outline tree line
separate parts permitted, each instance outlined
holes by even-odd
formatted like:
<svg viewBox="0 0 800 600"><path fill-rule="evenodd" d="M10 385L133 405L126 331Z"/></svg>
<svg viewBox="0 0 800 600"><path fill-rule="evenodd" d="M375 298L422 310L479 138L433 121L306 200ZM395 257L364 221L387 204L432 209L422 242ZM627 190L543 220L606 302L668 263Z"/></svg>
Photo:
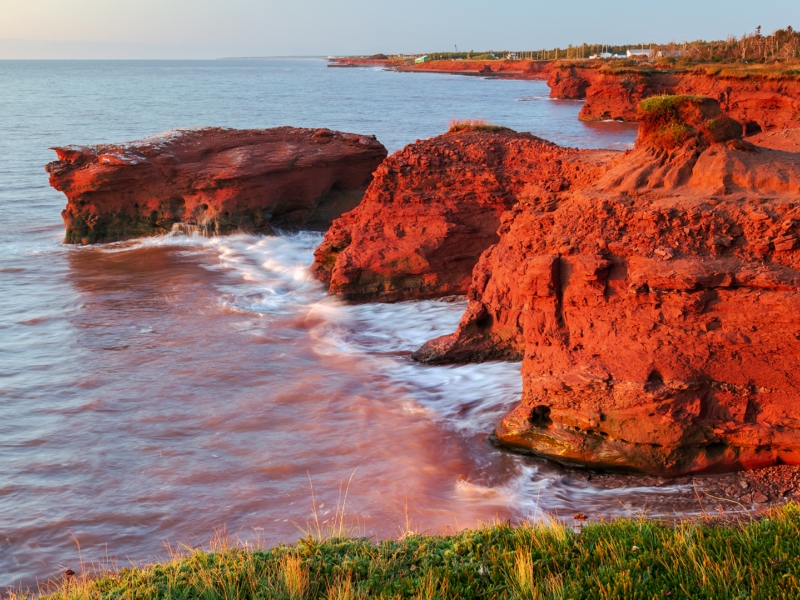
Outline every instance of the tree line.
<svg viewBox="0 0 800 600"><path fill-rule="evenodd" d="M492 50L461 52L432 52L427 54L430 60L482 60L516 58L524 60L554 60L587 59L594 55L608 54L617 55L625 54L628 49L641 49L650 50L655 57L660 52L664 55L694 62L756 63L787 61L800 58L800 33L790 26L767 35L762 34L762 29L760 25L751 33L745 33L741 37L731 36L724 40L707 41L703 40L676 42L661 44L650 42L624 45L612 44L590 44L570 45L565 48L560 47L522 50Z"/></svg>

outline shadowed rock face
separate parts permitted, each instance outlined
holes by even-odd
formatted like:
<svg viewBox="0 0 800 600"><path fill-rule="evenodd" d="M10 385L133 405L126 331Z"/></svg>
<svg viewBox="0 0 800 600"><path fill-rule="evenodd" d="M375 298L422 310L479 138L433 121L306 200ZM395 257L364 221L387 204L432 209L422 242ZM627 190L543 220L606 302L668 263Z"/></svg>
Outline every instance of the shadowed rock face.
<svg viewBox="0 0 800 600"><path fill-rule="evenodd" d="M483 253L473 272L468 307L456 333L429 342L415 354L419 361L439 363L522 358L523 395L520 404L501 421L495 433L500 444L569 464L634 470L665 476L800 462L800 184L800 154L784 150L793 143L774 141L771 149L734 139L715 140L702 126L720 115L706 100L684 109L697 118L683 123L691 131L674 147L664 148L654 122L645 123L637 149L615 160L603 177L589 185L558 193L548 209L522 201L502 217L499 242Z"/></svg>
<svg viewBox="0 0 800 600"><path fill-rule="evenodd" d="M484 250L499 240L497 232L502 214L523 198L534 204L546 206L553 202L556 192L596 179L603 172L610 157L619 153L604 151L580 151L561 147L527 134L504 131L465 130L412 144L391 156L379 167L362 203L354 210L336 220L315 254L314 275L329 284L331 293L353 301L391 301L435 297L466 293L473 267Z"/></svg>
<svg viewBox="0 0 800 600"><path fill-rule="evenodd" d="M124 144L54 148L60 160L47 164L51 185L66 195L69 203L62 213L66 227L65 243L106 242L166 233L178 222L199 227L203 232L220 234L241 230L270 233L274 228L325 229L335 218L359 203L375 169L388 153L374 137L330 131L284 127L264 130L241 130L214 128L175 131Z"/></svg>

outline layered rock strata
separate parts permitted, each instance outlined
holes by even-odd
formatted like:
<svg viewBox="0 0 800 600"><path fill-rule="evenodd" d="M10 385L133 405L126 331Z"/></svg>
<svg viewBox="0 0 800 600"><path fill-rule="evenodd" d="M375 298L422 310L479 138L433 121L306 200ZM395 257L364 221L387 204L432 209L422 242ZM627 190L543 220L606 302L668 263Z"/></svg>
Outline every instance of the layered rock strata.
<svg viewBox="0 0 800 600"><path fill-rule="evenodd" d="M393 301L435 297L466 293L473 268L482 252L497 241L501 215L522 199L541 206L549 206L559 192L595 179L603 173L611 152L567 149L527 134L478 126L428 140L419 141L392 155L380 166L360 205L334 222L315 254L314 275L329 285L330 293L352 301Z"/></svg>
<svg viewBox="0 0 800 600"><path fill-rule="evenodd" d="M386 149L374 137L332 131L285 127L261 130L241 130L214 128L179 130L128 143L54 148L60 159L47 165L51 185L66 195L69 201L62 214L66 228L65 243L107 242L169 232L175 223L196 226L204 232L222 234L240 230L269 233L275 228L325 229L337 217L358 204L371 180L373 171L387 155Z"/></svg>
<svg viewBox="0 0 800 600"><path fill-rule="evenodd" d="M522 359L523 393L521 402L497 425L498 443L568 464L639 471L664 476L800 462L800 240L800 154L744 142L710 99L686 98L651 105L641 116L644 127L636 149L615 162L601 178L586 187L558 193L555 202L543 208L523 201L503 216L500 241L482 255L473 273L468 307L456 333L429 342L415 354L418 360L437 363L495 359Z"/></svg>

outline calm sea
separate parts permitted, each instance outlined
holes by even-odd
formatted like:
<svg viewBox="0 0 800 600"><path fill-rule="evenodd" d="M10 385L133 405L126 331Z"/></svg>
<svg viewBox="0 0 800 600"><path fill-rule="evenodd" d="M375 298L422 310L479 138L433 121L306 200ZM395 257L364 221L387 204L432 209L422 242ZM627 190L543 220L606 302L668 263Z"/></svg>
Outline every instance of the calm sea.
<svg viewBox="0 0 800 600"><path fill-rule="evenodd" d="M332 300L306 275L319 234L203 239L167 237L87 248L61 246L63 196L49 187L43 165L56 157L49 146L124 141L186 126L269 127L283 125L330 128L375 135L393 152L409 142L444 132L452 118L481 118L575 147L630 148L636 129L616 123L584 124L577 120L580 103L549 100L544 82L491 80L433 74L400 74L376 69L328 69L322 60L185 62L0 62L0 586L32 585L83 563L126 566L166 556L165 543L204 544L221 527L231 536L267 545L297 540L312 520L312 485L319 524L329 526L346 494L345 519L358 535L396 536L410 526L417 531L444 532L499 518L517 520L548 512L611 515L626 511L625 506L668 501L668 490L600 490L552 466L495 449L486 440L494 424L520 395L519 365L502 363L453 367L423 367L410 362L407 355L425 340L455 330L464 303L420 302L352 307Z"/></svg>

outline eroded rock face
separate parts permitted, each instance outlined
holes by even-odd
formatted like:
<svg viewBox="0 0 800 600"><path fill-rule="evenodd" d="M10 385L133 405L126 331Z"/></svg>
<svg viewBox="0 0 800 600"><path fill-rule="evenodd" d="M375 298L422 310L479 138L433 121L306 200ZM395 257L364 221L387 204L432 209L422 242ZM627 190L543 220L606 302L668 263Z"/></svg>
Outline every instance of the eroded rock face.
<svg viewBox="0 0 800 600"><path fill-rule="evenodd" d="M68 196L68 205L62 213L66 227L65 243L106 242L166 233L177 223L195 225L209 233L227 233L239 230L269 233L274 228L299 228L324 229L338 216L357 205L372 177L372 173L386 156L386 149L374 137L330 131L283 127L263 130L240 130L213 128L175 131L124 144L55 148L59 160L47 165L51 185Z"/></svg>
<svg viewBox="0 0 800 600"><path fill-rule="evenodd" d="M595 68L583 68L573 65L555 63L551 68L547 83L550 89L550 97L560 99L571 99L576 100L586 98L587 91L592 84L599 76L599 70Z"/></svg>
<svg viewBox="0 0 800 600"><path fill-rule="evenodd" d="M315 254L314 275L329 285L331 293L352 301L391 301L437 297L466 292L474 265L483 251L497 241L501 214L523 198L537 205L549 206L559 191L596 179L605 169L604 165L615 152L566 149L528 134L503 131L467 130L417 142L392 155L379 167L362 203L354 210L336 220Z"/></svg>
<svg viewBox="0 0 800 600"><path fill-rule="evenodd" d="M637 71L605 72L600 70L585 88L586 101L578 117L583 120L613 120L636 121L639 102L649 97L665 94L687 94L702 95L717 100L725 113L743 124L747 135L769 130L800 127L800 82L796 79L774 79L757 77L739 78L701 72L674 73ZM577 73L578 84L587 79L585 75ZM569 82L561 82L561 86L569 86Z"/></svg>
<svg viewBox="0 0 800 600"><path fill-rule="evenodd" d="M654 147L645 139L591 186L559 193L556 202L546 209L522 202L504 215L500 241L483 254L474 269L467 310L456 333L428 343L415 354L419 360L442 363L494 359L522 359L523 393L521 403L504 418L495 431L500 444L570 464L635 470L663 476L800 462L800 197L800 154L753 145L737 139L715 141L694 127L694 133L677 148ZM663 168L680 176L664 177Z"/></svg>

